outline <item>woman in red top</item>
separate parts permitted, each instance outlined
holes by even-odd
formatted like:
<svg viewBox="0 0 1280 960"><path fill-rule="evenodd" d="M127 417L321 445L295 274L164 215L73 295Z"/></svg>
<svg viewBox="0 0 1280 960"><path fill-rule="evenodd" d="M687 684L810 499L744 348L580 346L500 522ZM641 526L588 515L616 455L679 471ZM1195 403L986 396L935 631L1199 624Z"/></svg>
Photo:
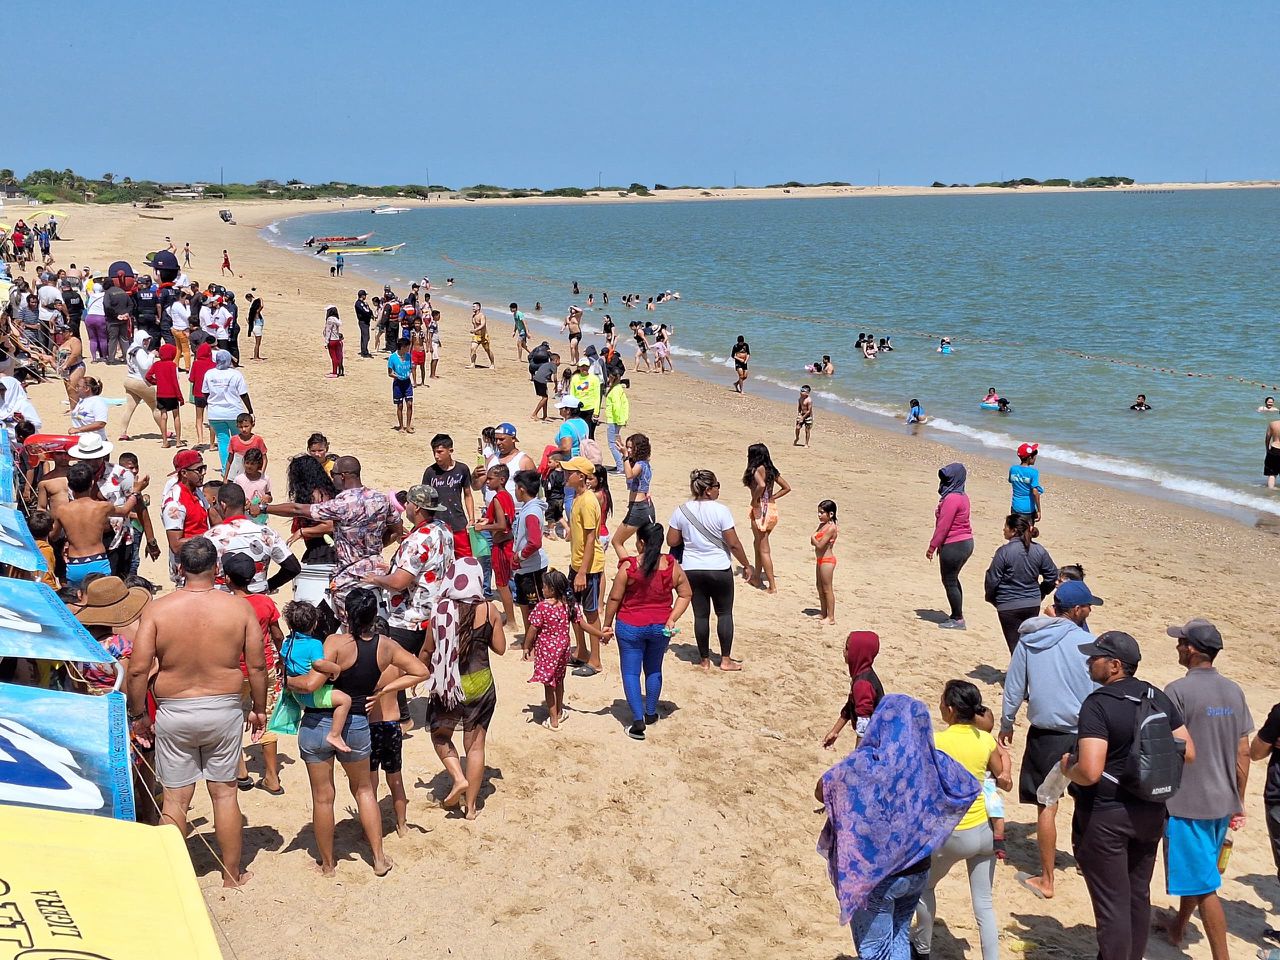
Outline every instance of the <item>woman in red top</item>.
<svg viewBox="0 0 1280 960"><path fill-rule="evenodd" d="M939 558L941 578L950 608L950 617L938 625L944 629L966 629L963 612L963 595L959 577L960 571L973 553L974 542L970 519L970 501L965 491L966 469L961 463L951 463L939 470L939 503L935 513L935 531L926 552L926 558L931 560L936 552Z"/></svg>
<svg viewBox="0 0 1280 960"><path fill-rule="evenodd" d="M192 365L189 377L192 387L192 400L195 411L195 434L197 447L206 445L205 424L205 410L207 406L207 399L204 389L204 377L208 371L214 369L216 365L213 359L213 346L206 341L197 348L196 358Z"/></svg>
<svg viewBox="0 0 1280 960"><path fill-rule="evenodd" d="M181 415L180 408L183 403L176 359L178 353L176 345L165 343L159 349L159 359L152 365L145 378L146 382L156 388L156 406L161 423L162 447L169 447L171 436L177 446L185 446L186 442L182 437ZM171 412L173 416L174 430L172 436L168 430L168 417Z"/></svg>
<svg viewBox="0 0 1280 960"><path fill-rule="evenodd" d="M650 522L641 526L636 533L637 555L625 558L620 562L607 605L604 621L605 635L615 623L624 692L633 716L633 722L627 732L632 739L645 740L646 725L658 721L657 710L662 681L661 665L676 623L690 604L692 591L684 572L673 557L661 554L664 532L662 525ZM642 668L645 676L644 693L642 698L640 676Z"/></svg>

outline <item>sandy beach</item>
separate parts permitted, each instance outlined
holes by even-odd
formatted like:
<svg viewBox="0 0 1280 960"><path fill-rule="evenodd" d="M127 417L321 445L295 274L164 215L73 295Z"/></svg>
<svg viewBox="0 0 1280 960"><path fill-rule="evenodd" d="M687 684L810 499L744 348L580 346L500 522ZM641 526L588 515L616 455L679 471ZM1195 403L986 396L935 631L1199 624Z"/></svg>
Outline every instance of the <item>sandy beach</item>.
<svg viewBox="0 0 1280 960"><path fill-rule="evenodd" d="M749 497L740 480L748 443L765 441L795 493L783 500L773 547L780 588L776 597L738 586L736 653L747 661L741 674L697 673L690 615L667 658L662 701L670 712L641 744L628 740L615 650L607 647L603 676L568 682L572 716L564 733L553 736L530 719L543 694L514 650L495 665L499 704L488 742L489 779L479 820L468 824L438 807L447 779L422 731L404 741L411 832L386 842L397 867L383 880L373 877L351 809L339 809L337 881L311 873L310 795L294 742L282 740L284 797L243 793L245 861L254 878L244 891L224 891L213 858L195 836L187 845L228 956L252 957L264 944L278 957L527 957L830 958L854 954L815 845L823 820L812 797L814 781L837 756L819 746L849 690L841 649L849 629L875 630L883 645L876 667L887 690L918 696L934 710L946 679L970 677L997 710L1007 651L980 585L1008 507L1007 463L966 454L977 550L963 574L969 630L939 631L945 604L936 564L925 559L936 503L937 469L959 455L928 437L880 432L820 410L810 449L792 447L794 408L677 374L632 376L632 430L651 436L658 519L664 523L686 496L690 468L713 468L745 537ZM330 279L325 264L269 246L257 233L274 219L337 209L328 201L234 203L237 226L223 224L210 201L166 204L152 221L130 207L73 206L54 251L59 266L141 261L168 237L193 249L192 279L261 293L266 321L265 362L244 365L278 498L283 497L285 462L315 430L329 435L334 452L359 456L368 486L400 489L420 478L436 431L452 432L460 460L472 463L479 429L505 420L518 425L522 448L536 455L554 434L554 426L529 422L534 396L505 324L491 323L497 370L467 370L467 318L446 308L439 379L417 393L414 436L396 434L383 361L358 359L352 302L359 287L378 292L351 258L345 278ZM1182 674L1165 625L1204 615L1220 625L1227 646L1219 668L1245 688L1256 724L1271 708L1278 647L1271 628L1266 584L1276 569L1274 536L1210 514L1085 481L1061 479L1047 460L1042 541L1058 563L1083 562L1091 588L1107 602L1089 620L1092 630L1126 629L1143 645L1142 677L1163 684ZM1039 958L1094 954L1090 901L1069 854L1068 800L1059 816L1059 895L1049 904L1014 883L1014 870L1035 869L1034 811L1007 800L1010 860L997 870L996 907L1007 953ZM1253 953L1275 878L1261 807L1262 764L1254 764L1246 813L1223 889L1233 952ZM819 499L840 504L836 628L816 624L811 534ZM973 956L978 946L967 886L957 870L940 886L936 957ZM136 452L150 477L154 519L169 460L146 409L116 449ZM347 378L330 381L320 325L327 303L337 303L347 324ZM1050 189L794 188L790 196L1020 193ZM30 391L50 433L66 420L62 388L55 382ZM1194 923L1190 943L1181 952L1152 937L1149 957L1209 956ZM90 366L110 397L122 397L123 367ZM196 793L198 833L213 841L208 798ZM1136 184L1128 190L1225 188L1244 184ZM222 248L229 249L236 280L217 276ZM1152 904L1170 905L1157 865ZM725 190L723 197L778 196L776 190ZM163 566L144 561L142 574L167 585ZM568 567L567 546L552 544L552 566ZM568 202L656 202L642 198L600 198ZM112 407L111 438L120 435L120 408ZM38 208L4 208L30 220Z"/></svg>

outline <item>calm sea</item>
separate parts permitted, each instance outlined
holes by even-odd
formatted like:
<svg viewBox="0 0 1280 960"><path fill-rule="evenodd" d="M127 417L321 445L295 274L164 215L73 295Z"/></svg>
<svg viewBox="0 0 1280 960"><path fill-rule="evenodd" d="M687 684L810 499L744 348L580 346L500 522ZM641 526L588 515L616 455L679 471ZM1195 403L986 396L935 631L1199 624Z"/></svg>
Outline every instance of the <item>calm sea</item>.
<svg viewBox="0 0 1280 960"><path fill-rule="evenodd" d="M1280 244L1280 189L1139 194L804 199L691 203L473 205L421 209L393 216L351 210L283 220L264 231L269 241L298 250L308 235L376 233L371 243L407 243L397 256L349 258L349 264L399 285L430 275L438 298L485 302L500 330L510 321L506 303L516 299L528 315L540 300L545 335L553 336L569 304L597 295L587 320L598 329L605 290L615 322L649 318L675 327L676 366L701 377L729 381L729 346L741 332L752 345L752 390L788 396L803 382L813 383L819 404L903 431L907 401L916 396L934 420L924 429L939 440L1005 457L1024 439L1042 443L1042 471L1083 474L1239 515L1280 514L1280 496L1267 493L1261 473L1267 417L1255 411L1266 395L1280 393L1280 303L1274 264ZM896 351L872 362L854 354L859 331L892 338ZM682 298L651 313L622 307L624 292L649 297L670 288ZM989 386L1011 401L1012 414L987 413L977 405ZM803 368L825 352L838 363L835 378L811 377ZM1139 392L1154 409L1143 415L1128 410ZM935 352L941 335L954 339L954 355Z"/></svg>

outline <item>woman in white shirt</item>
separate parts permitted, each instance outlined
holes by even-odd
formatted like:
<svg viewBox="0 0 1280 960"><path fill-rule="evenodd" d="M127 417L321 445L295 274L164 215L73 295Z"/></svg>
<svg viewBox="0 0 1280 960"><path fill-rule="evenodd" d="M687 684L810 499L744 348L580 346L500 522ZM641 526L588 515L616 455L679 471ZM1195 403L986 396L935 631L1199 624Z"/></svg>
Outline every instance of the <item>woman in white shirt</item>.
<svg viewBox="0 0 1280 960"><path fill-rule="evenodd" d="M326 309L326 313L323 331L323 336L332 366L332 372L325 378L337 378L345 375L343 364L343 336L341 332L341 319L336 305L329 305Z"/></svg>
<svg viewBox="0 0 1280 960"><path fill-rule="evenodd" d="M157 408L155 387L146 383L145 378L157 356L149 350L150 336L145 330L136 329L131 346L126 353L126 374L123 385L127 396L120 441L131 440L128 430L134 412L139 403L144 403L151 411L162 440L167 439L164 434L164 426Z"/></svg>
<svg viewBox="0 0 1280 960"><path fill-rule="evenodd" d="M242 413L253 413L247 382L240 370L234 368L232 355L227 350L217 350L214 354L215 368L205 373L203 386L207 401L206 413L210 427L216 437L220 458L220 467L224 472L228 463L230 439L236 430L236 419Z"/></svg>
<svg viewBox="0 0 1280 960"><path fill-rule="evenodd" d="M178 363L181 371L186 371L190 369L192 360L190 338L190 298L186 290L181 290L177 299L171 303L168 311L174 340L179 352Z"/></svg>
<svg viewBox="0 0 1280 960"><path fill-rule="evenodd" d="M712 471L697 469L690 473L691 499L676 510L669 521L667 542L673 553L682 550L679 560L692 589L695 637L703 671L710 669L709 635L711 607L715 610L721 658L720 669L727 671L741 670L741 663L731 658L734 629L733 615L734 585L731 560L736 557L742 565L744 578L749 579L753 572L735 529L733 516L727 507L718 502L720 484Z"/></svg>
<svg viewBox="0 0 1280 960"><path fill-rule="evenodd" d="M38 433L42 425L42 420L32 404L23 386L14 377L4 376L0 378L0 421L7 431L10 443L14 442L16 424L20 419L33 423Z"/></svg>
<svg viewBox="0 0 1280 960"><path fill-rule="evenodd" d="M104 441L108 440L106 432L108 413L107 402L101 397L102 383L98 378L85 376L78 384L78 402L71 412L72 427L67 432L72 435L95 433Z"/></svg>

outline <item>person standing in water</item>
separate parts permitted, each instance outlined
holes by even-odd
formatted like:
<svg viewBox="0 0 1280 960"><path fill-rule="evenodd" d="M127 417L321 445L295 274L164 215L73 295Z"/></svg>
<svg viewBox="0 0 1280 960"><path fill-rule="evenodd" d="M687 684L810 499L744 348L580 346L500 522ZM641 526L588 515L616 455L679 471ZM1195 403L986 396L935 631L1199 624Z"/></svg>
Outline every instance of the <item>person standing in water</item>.
<svg viewBox="0 0 1280 960"><path fill-rule="evenodd" d="M748 365L750 357L750 347L743 335L738 335L737 340L731 349L731 355L734 361L737 381L733 385L734 390L739 393L744 393L744 385L748 376Z"/></svg>
<svg viewBox="0 0 1280 960"><path fill-rule="evenodd" d="M1280 418L1270 422L1267 428L1264 441L1266 452L1264 463L1264 472L1268 489L1274 489L1277 475L1280 475Z"/></svg>

